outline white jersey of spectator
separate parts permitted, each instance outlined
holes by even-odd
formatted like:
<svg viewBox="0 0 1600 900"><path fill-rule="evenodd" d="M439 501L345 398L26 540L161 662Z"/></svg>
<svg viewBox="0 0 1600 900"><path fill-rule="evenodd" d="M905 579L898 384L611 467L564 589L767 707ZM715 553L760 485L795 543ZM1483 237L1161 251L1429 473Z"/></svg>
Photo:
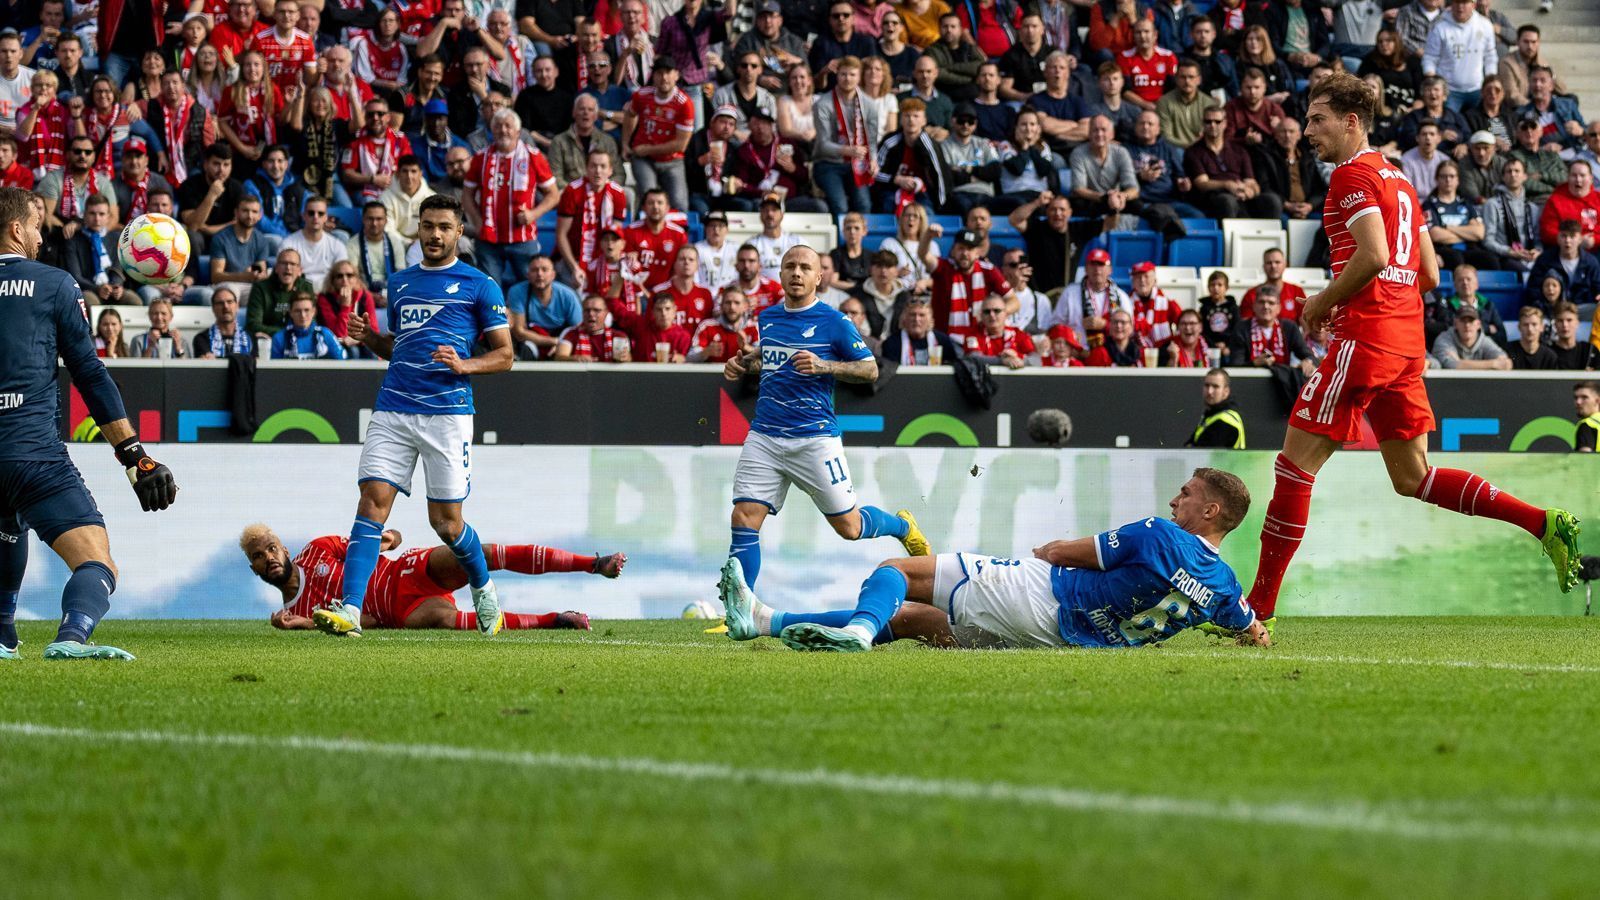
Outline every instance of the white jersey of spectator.
<svg viewBox="0 0 1600 900"><path fill-rule="evenodd" d="M1084 324L1086 302L1098 317L1107 317L1112 309L1121 309L1133 315L1133 305L1130 296L1114 282L1109 282L1104 292L1085 292L1085 280L1081 279L1065 287L1044 321L1039 323L1040 330L1045 331L1057 324L1065 324L1076 332L1082 346L1088 346L1088 339Z"/></svg>
<svg viewBox="0 0 1600 900"><path fill-rule="evenodd" d="M1019 310L1007 318L1007 324L1032 334L1042 333L1046 328L1042 325L1051 314L1051 302L1049 297L1029 287L1014 290L1014 295L1019 301Z"/></svg>
<svg viewBox="0 0 1600 900"><path fill-rule="evenodd" d="M699 260L699 267L696 279L696 283L709 289L717 296L724 287L735 282L738 277L734 267L738 246L732 241L724 240L721 249L713 248L705 240L695 244Z"/></svg>
<svg viewBox="0 0 1600 900"><path fill-rule="evenodd" d="M781 233L775 238L761 234L749 239L748 243L757 249L760 256L763 277L777 280L783 255L792 247L799 246L803 243L799 237L791 233Z"/></svg>
<svg viewBox="0 0 1600 900"><path fill-rule="evenodd" d="M8 132L14 130L17 124L17 111L31 99L31 82L36 70L26 66L19 66L17 75L10 79L0 76L0 128Z"/></svg>
<svg viewBox="0 0 1600 900"><path fill-rule="evenodd" d="M328 273L335 263L348 260L345 242L325 230L320 239L313 243L302 230L286 237L280 246L280 254L283 249L293 249L299 252L304 277L310 282L314 290L320 291Z"/></svg>
<svg viewBox="0 0 1600 900"><path fill-rule="evenodd" d="M400 185L400 181L397 177L383 192L378 199L384 206L387 212L390 228L407 240L411 240L415 238L420 215L420 206L423 201L436 193L424 179L416 193L411 195L405 194Z"/></svg>
<svg viewBox="0 0 1600 900"><path fill-rule="evenodd" d="M1479 91L1484 77L1498 72L1499 58L1492 25L1486 17L1475 12L1465 23L1456 20L1448 8L1433 24L1424 46L1423 69L1425 74L1443 77L1450 91L1464 93Z"/></svg>
<svg viewBox="0 0 1600 900"><path fill-rule="evenodd" d="M903 273L901 281L905 289L910 289L918 281L931 276L924 261L916 256L916 246L909 247L895 235L884 240L879 246L879 251L888 250L896 256L900 268Z"/></svg>

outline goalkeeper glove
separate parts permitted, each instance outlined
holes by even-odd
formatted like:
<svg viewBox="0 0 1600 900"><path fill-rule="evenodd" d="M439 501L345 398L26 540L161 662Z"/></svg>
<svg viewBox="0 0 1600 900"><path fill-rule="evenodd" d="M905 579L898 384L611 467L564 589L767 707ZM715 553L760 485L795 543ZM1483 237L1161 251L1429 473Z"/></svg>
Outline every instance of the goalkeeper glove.
<svg viewBox="0 0 1600 900"><path fill-rule="evenodd" d="M117 460L122 464L144 511L164 510L173 503L178 489L170 469L149 457L137 439L130 437L115 448Z"/></svg>

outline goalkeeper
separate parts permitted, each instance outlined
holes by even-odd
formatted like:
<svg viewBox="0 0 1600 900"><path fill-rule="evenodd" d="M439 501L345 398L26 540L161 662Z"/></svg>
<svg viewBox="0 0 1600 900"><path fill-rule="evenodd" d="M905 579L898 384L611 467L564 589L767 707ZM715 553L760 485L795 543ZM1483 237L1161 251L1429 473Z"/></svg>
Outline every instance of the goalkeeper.
<svg viewBox="0 0 1600 900"><path fill-rule="evenodd" d="M174 502L178 488L169 469L149 458L135 436L116 385L97 356L81 290L68 273L35 261L43 238L39 232L44 209L27 190L0 187L0 660L18 657L15 616L28 553L25 531L31 528L72 570L61 599L62 615L55 640L44 649L45 659L134 659L126 650L90 643L91 634L108 610L117 579L104 519L68 454L57 427L59 393L57 359L61 358L107 442L113 445L145 512L166 509Z"/></svg>
<svg viewBox="0 0 1600 900"><path fill-rule="evenodd" d="M1199 468L1169 503L1171 519L1147 518L1095 536L1047 543L1027 559L1004 559L967 552L885 561L864 581L854 609L819 613L786 613L763 604L744 581L736 558L725 564L720 585L730 639L739 640L775 635L796 650L856 652L900 638L917 638L933 644L969 648L1084 647L1127 647L1162 641L1184 629L1210 623L1237 634L1240 643L1270 646L1270 637L1247 604L1233 570L1220 558L1219 544L1244 519L1251 499L1241 479L1219 469Z"/></svg>

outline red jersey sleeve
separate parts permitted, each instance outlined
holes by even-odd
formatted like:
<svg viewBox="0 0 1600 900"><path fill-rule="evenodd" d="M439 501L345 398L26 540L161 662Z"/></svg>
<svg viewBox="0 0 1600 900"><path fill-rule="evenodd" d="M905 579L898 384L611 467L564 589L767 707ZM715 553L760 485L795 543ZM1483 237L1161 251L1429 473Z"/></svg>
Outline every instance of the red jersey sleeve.
<svg viewBox="0 0 1600 900"><path fill-rule="evenodd" d="M583 193L581 188L576 188L569 184L563 191L558 203L557 211L559 216L563 216L576 218L581 214L582 200Z"/></svg>
<svg viewBox="0 0 1600 900"><path fill-rule="evenodd" d="M677 109L677 130L684 132L693 132L695 119L693 103L684 93L680 92L679 96L681 99L676 103Z"/></svg>
<svg viewBox="0 0 1600 900"><path fill-rule="evenodd" d="M1004 297L1012 293L1012 287L999 270L991 265L984 268L983 272L988 292L999 297Z"/></svg>
<svg viewBox="0 0 1600 900"><path fill-rule="evenodd" d="M484 181L484 169L487 158L487 152L480 152L473 157L469 164L469 168L464 179L464 186L475 187Z"/></svg>
<svg viewBox="0 0 1600 900"><path fill-rule="evenodd" d="M329 535L316 538L308 543L296 560L297 562L306 557L313 548L319 549L341 560L345 557L348 545L348 537Z"/></svg>
<svg viewBox="0 0 1600 900"><path fill-rule="evenodd" d="M1016 334L1016 338L1015 342L1017 351L1020 355L1025 357L1036 352L1037 348L1031 336L1025 331L1019 329Z"/></svg>
<svg viewBox="0 0 1600 900"><path fill-rule="evenodd" d="M532 183L542 188L555 182L553 170L545 155L536 148L530 148Z"/></svg>
<svg viewBox="0 0 1600 900"><path fill-rule="evenodd" d="M1338 207L1340 224L1346 228L1353 222L1368 214L1381 212L1381 203L1384 193L1381 181L1374 170L1366 166L1346 164L1336 167L1331 178L1326 203Z"/></svg>

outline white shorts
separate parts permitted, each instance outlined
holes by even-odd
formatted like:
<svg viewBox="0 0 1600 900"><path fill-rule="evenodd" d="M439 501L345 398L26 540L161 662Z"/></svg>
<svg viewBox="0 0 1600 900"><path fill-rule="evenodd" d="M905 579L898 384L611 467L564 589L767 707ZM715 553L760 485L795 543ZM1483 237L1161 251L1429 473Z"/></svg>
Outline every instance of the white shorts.
<svg viewBox="0 0 1600 900"><path fill-rule="evenodd" d="M1051 564L1035 558L1009 559L964 552L937 554L932 603L948 614L955 639L963 647L984 649L1058 647L1066 646L1058 627L1059 604L1051 587Z"/></svg>
<svg viewBox="0 0 1600 900"><path fill-rule="evenodd" d="M818 510L826 516L841 515L855 509L857 501L840 438L836 436L800 438L776 438L752 431L747 436L736 467L733 490L733 502L757 502L767 506L773 515L781 511L791 483L799 486L809 494Z"/></svg>
<svg viewBox="0 0 1600 900"><path fill-rule="evenodd" d="M463 502L470 492L473 417L469 415L412 414L377 410L370 419L358 468L358 482L381 481L394 485L401 493L410 494L413 473L420 456L425 478L428 501L455 503Z"/></svg>

